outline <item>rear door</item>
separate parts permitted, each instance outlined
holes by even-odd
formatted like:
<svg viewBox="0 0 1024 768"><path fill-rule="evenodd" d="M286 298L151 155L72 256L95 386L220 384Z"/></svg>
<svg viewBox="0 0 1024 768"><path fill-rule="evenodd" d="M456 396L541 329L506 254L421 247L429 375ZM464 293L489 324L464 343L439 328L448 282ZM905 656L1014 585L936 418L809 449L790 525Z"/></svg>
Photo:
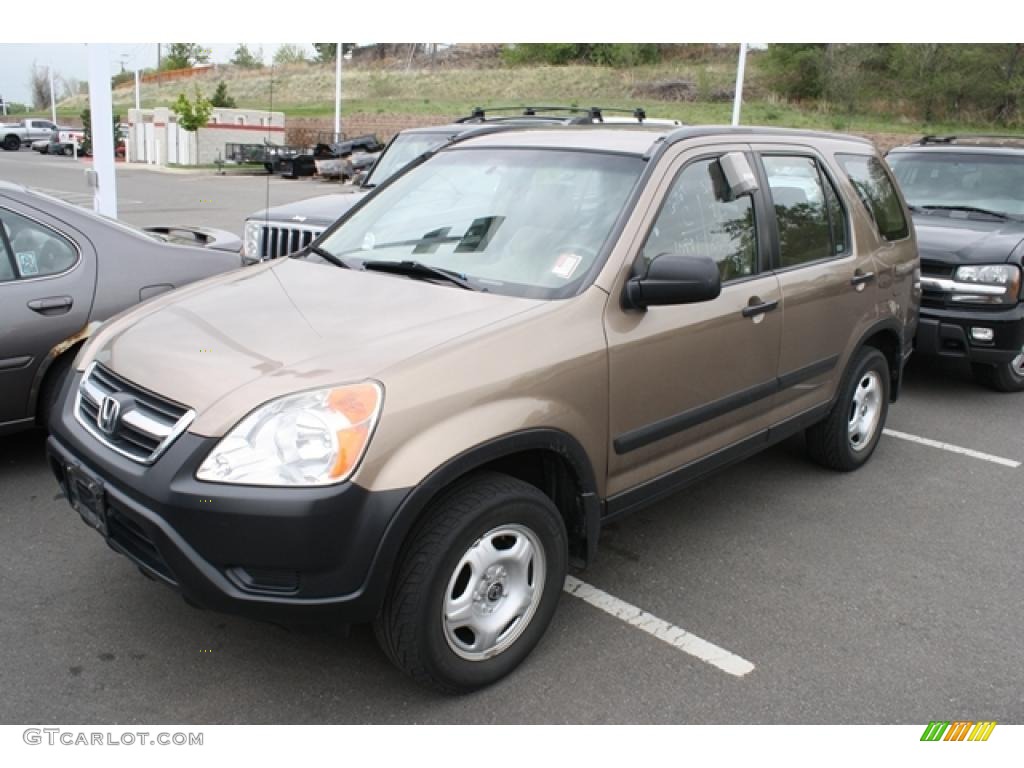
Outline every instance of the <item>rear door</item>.
<svg viewBox="0 0 1024 768"><path fill-rule="evenodd" d="M757 146L764 189L771 201L773 235L771 245L771 261L780 284L784 319L779 364L779 389L772 418L779 423L830 401L841 378L854 333L874 313L877 290L876 268L870 249L855 249L852 237L849 206L841 199L835 174L821 156L809 147L773 145Z"/></svg>
<svg viewBox="0 0 1024 768"><path fill-rule="evenodd" d="M782 323L779 282L765 267L765 211L759 193L725 202L716 189L712 174L718 157L728 152L748 152L746 144L683 148L661 162L665 169L659 179L650 180L659 190L645 220L633 270L641 274L650 260L664 253L711 257L718 264L724 289L716 300L688 305L650 307L645 311L623 309L615 292L608 303L605 321L610 363L610 445L608 492L610 496L650 483L636 492L642 495L658 485L650 481L674 482L668 475L720 450L762 433L767 437L768 411L775 388Z"/></svg>
<svg viewBox="0 0 1024 768"><path fill-rule="evenodd" d="M35 211L30 212L7 198L0 198L0 425L31 418L30 401L41 368L59 344L84 328L89 318L96 277L96 256L88 240L78 232Z"/></svg>

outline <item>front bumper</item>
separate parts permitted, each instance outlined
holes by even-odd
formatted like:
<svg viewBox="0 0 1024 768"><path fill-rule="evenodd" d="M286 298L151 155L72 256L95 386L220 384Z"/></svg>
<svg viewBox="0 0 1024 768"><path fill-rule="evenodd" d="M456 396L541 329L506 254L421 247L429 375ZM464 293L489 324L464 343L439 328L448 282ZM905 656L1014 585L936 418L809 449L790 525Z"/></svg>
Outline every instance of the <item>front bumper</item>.
<svg viewBox="0 0 1024 768"><path fill-rule="evenodd" d="M388 576L375 567L388 526L408 492L402 490L371 492L353 483L317 488L277 488L205 483L195 479L195 471L217 440L186 433L180 436L154 464L148 467L121 456L101 444L73 418L74 393L80 381L80 374L69 378L61 410L53 417L47 448L51 467L66 495L73 490L82 510L82 497L96 492L98 499L87 498L84 512L112 548L130 558L148 575L170 585L197 606L283 623L329 620L355 623L372 620L382 602ZM86 493L82 486L96 485Z"/></svg>
<svg viewBox="0 0 1024 768"><path fill-rule="evenodd" d="M1004 310L977 310L922 307L915 339L915 351L924 354L966 359L973 363L998 364L1010 362L1024 349L1024 302ZM972 339L971 330L974 326L993 329L994 339L990 342L982 342Z"/></svg>

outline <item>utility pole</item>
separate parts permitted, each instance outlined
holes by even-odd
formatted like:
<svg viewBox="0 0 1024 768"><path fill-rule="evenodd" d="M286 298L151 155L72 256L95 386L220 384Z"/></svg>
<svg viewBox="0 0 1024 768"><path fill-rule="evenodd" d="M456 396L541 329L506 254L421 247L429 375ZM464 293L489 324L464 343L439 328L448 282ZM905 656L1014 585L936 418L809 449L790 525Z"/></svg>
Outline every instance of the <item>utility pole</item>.
<svg viewBox="0 0 1024 768"><path fill-rule="evenodd" d="M117 203L114 158L114 132L112 120L112 98L109 53L108 44L87 44L89 71L89 99L93 158L94 212L112 218L117 218Z"/></svg>
<svg viewBox="0 0 1024 768"><path fill-rule="evenodd" d="M157 43L157 70L160 71L162 62L161 49L161 44Z"/></svg>
<svg viewBox="0 0 1024 768"><path fill-rule="evenodd" d="M742 93L744 81L745 62L747 51L747 43L741 43L740 47L736 82L734 104L732 116L732 125L735 126L739 125L742 99Z"/></svg>
<svg viewBox="0 0 1024 768"><path fill-rule="evenodd" d="M343 49L343 43L336 43L336 75L335 98L335 106L334 141L339 142L342 140L341 135L341 80Z"/></svg>
<svg viewBox="0 0 1024 768"><path fill-rule="evenodd" d="M136 110L140 110L140 74L138 69L134 70L135 94L135 106Z"/></svg>
<svg viewBox="0 0 1024 768"><path fill-rule="evenodd" d="M52 66L48 67L49 79L52 123L57 124L55 98L55 90L53 70Z"/></svg>

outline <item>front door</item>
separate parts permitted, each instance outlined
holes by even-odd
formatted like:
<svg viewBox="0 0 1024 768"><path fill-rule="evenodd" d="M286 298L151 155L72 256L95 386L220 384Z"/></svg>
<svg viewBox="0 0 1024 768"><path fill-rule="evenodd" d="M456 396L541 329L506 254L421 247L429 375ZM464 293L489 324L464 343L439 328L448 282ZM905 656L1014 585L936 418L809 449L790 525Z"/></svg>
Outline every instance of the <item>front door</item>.
<svg viewBox="0 0 1024 768"><path fill-rule="evenodd" d="M747 152L746 145L680 150L674 160L666 160L658 196L648 212L643 243L636 257L634 271L641 274L649 261L662 254L706 256L717 261L724 288L716 300L690 305L651 307L644 311L623 309L616 295L609 300L605 320L610 362L610 433L608 496L644 485L722 449L766 433L768 409L775 391L782 322L778 279L764 268L764 211L759 193L725 201L716 158L729 151Z"/></svg>

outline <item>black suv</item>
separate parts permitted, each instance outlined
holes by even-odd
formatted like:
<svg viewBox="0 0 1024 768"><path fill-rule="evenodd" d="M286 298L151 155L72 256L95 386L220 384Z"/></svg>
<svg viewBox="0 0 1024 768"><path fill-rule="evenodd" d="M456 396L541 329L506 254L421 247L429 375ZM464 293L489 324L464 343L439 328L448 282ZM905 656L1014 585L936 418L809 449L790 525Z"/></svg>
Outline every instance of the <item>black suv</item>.
<svg viewBox="0 0 1024 768"><path fill-rule="evenodd" d="M968 360L978 380L1000 391L1024 391L1024 308L1022 288L1022 261L1024 257L1024 137L970 136L925 137L915 144L892 150L887 157L913 214L921 260L923 294L916 343L917 352Z"/></svg>

